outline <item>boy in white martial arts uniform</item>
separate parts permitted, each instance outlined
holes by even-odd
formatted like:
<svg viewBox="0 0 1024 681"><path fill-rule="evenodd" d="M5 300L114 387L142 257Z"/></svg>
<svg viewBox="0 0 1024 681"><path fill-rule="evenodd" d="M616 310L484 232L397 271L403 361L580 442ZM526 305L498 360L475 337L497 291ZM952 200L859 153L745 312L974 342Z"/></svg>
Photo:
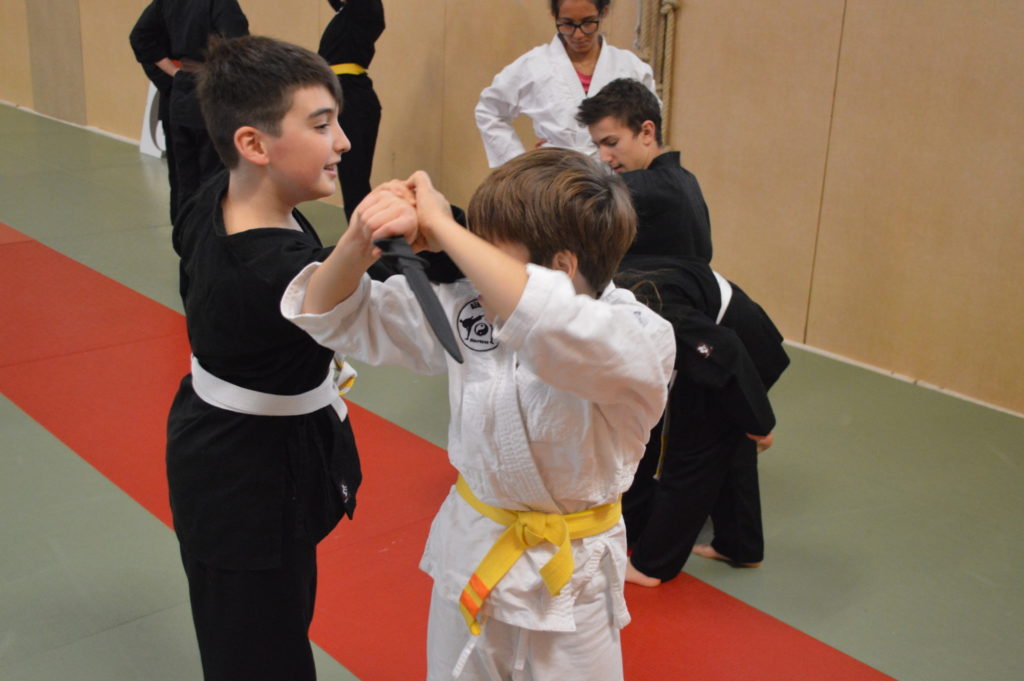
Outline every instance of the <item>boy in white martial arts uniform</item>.
<svg viewBox="0 0 1024 681"><path fill-rule="evenodd" d="M629 485L652 426L663 411L675 350L672 327L609 280L635 233L635 217L625 185L586 156L567 150L543 149L529 152L493 172L469 202L469 232L452 221L447 203L421 171L404 184L394 181L366 197L329 260L302 270L284 294L282 312L322 344L372 364L396 364L424 373L449 372L449 459L461 475L434 520L421 566L434 580L428 635L428 679L622 679L620 630L629 620L623 597L626 545L618 498ZM404 275L377 282L360 275L380 254L373 239L402 235L417 249L444 250L468 278L434 288L463 347L464 364L449 358L427 326Z"/></svg>

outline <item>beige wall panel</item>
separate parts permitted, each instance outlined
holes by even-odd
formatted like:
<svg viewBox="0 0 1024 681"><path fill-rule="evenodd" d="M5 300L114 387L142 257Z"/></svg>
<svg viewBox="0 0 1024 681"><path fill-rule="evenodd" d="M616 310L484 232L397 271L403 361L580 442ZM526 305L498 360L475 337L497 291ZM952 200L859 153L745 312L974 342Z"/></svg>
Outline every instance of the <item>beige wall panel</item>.
<svg viewBox="0 0 1024 681"><path fill-rule="evenodd" d="M28 35L28 22L26 0L0 0L0 64L5 65L0 72L0 100L29 108L33 108L31 66Z"/></svg>
<svg viewBox="0 0 1024 681"><path fill-rule="evenodd" d="M321 6L329 11L330 8L326 0L291 0L284 2L269 0L240 0L240 5L249 21L250 33L264 35L294 43L315 51L318 45L321 31Z"/></svg>
<svg viewBox="0 0 1024 681"><path fill-rule="evenodd" d="M436 177L440 174L442 116L444 93L444 4L439 1L425 2L421 0L389 0L385 5L386 30L376 44L377 52L369 71L382 106L382 116L371 182L375 184L396 177L405 177L422 167Z"/></svg>
<svg viewBox="0 0 1024 681"><path fill-rule="evenodd" d="M1024 115L1024 4L991 0L965 4L951 0L916 3L851 0L847 13L808 334L810 344L1024 413L1024 275Z"/></svg>
<svg viewBox="0 0 1024 681"><path fill-rule="evenodd" d="M640 0L613 0L607 19L602 27L602 31L607 38L610 44L623 49L630 49L635 51L635 43L637 39L637 31L640 15Z"/></svg>
<svg viewBox="0 0 1024 681"><path fill-rule="evenodd" d="M88 125L134 140L139 140L148 89L148 81L141 67L135 60L127 37L148 1L142 0L79 0L86 113L86 121Z"/></svg>
<svg viewBox="0 0 1024 681"><path fill-rule="evenodd" d="M79 124L86 124L85 90L83 82L82 49L78 4L77 0L33 0L27 3L28 32L32 79L33 99L33 110L63 120Z"/></svg>
<svg viewBox="0 0 1024 681"><path fill-rule="evenodd" d="M525 0L497 3L474 0L448 0L445 57L443 155L443 174L439 184L451 201L465 208L472 193L489 171L481 139L475 123L474 112L480 93L500 70L533 47L548 42L553 34L553 22L545 0ZM536 142L528 118L522 115L514 125L527 149Z"/></svg>
<svg viewBox="0 0 1024 681"><path fill-rule="evenodd" d="M678 13L671 109L671 146L682 151L682 163L697 176L709 206L714 246L714 266L739 284L764 305L787 338L802 341L810 286L844 0L783 0L766 4L733 0L687 0Z"/></svg>

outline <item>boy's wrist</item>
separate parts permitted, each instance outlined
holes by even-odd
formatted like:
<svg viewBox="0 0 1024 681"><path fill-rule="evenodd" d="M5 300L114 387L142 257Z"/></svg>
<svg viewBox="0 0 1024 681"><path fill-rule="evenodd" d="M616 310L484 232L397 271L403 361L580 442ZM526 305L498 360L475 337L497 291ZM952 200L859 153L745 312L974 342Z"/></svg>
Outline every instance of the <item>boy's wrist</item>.
<svg viewBox="0 0 1024 681"><path fill-rule="evenodd" d="M447 250L446 247L450 243L453 230L460 230L464 229L450 216L444 215L438 215L432 217L427 221L421 225L421 235L425 243L428 250L437 252Z"/></svg>

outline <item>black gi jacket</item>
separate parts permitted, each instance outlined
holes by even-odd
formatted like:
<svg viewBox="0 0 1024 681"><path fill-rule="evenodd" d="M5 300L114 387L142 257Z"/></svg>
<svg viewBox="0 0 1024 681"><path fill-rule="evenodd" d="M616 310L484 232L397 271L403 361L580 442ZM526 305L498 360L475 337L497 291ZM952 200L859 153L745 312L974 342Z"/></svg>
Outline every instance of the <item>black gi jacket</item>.
<svg viewBox="0 0 1024 681"><path fill-rule="evenodd" d="M665 255L679 257L698 257L705 262L711 262L712 248L709 213L697 180L694 175L680 166L680 152L667 152L656 157L646 169L626 172L621 174L630 191L638 217L638 231L636 240L627 252L636 255Z"/></svg>
<svg viewBox="0 0 1024 681"><path fill-rule="evenodd" d="M329 64L356 63L368 69L375 53L375 42L385 30L384 12L381 0L349 0L339 12L332 18L321 37L318 52ZM337 11L337 2L331 2Z"/></svg>
<svg viewBox="0 0 1024 681"><path fill-rule="evenodd" d="M316 542L326 536L345 512L351 514L361 477L357 452L348 420L341 422L331 406L301 416L252 416L219 409L204 402L193 392L190 374L182 380L168 419L167 470L175 529L186 553L218 567L236 569L277 567L285 537ZM227 189L227 171L213 177L183 209L171 238L180 258L180 284L192 352L207 371L237 386L272 394L292 395L309 391L323 382L334 354L282 317L278 307L287 284L306 265L329 255L311 226L297 210L293 213L304 231L273 228L255 229L229 235L225 231L220 203Z"/></svg>
<svg viewBox="0 0 1024 681"><path fill-rule="evenodd" d="M764 310L734 283L730 304L720 324L715 323L721 304L720 289L710 267L698 258L669 258L626 256L620 268L616 283L634 288L640 300L650 300L650 306L673 325L677 343L676 368L677 376L670 400L674 407L684 403L674 397L678 394L685 395L689 386L713 392L732 426L748 434L767 435L774 427L776 420L766 393L790 362L782 344L783 338Z"/></svg>
<svg viewBox="0 0 1024 681"><path fill-rule="evenodd" d="M197 61L203 60L209 38L213 33L228 38L248 35L248 21L236 0L154 0L143 13L132 32L131 41L138 61L153 63L167 57L177 60L185 58Z"/></svg>
<svg viewBox="0 0 1024 681"><path fill-rule="evenodd" d="M139 62L152 64L164 58L203 61L210 36L215 34L229 39L248 34L248 21L236 0L154 0L143 12L129 36L136 58ZM171 96L170 115L175 125L198 129L205 128L196 96L194 74L180 70L175 76Z"/></svg>

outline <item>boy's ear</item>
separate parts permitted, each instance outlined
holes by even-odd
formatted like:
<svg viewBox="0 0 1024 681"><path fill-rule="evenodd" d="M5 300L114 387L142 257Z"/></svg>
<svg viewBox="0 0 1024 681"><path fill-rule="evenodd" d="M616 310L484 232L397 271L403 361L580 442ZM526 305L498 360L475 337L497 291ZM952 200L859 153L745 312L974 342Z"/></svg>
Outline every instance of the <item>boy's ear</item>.
<svg viewBox="0 0 1024 681"><path fill-rule="evenodd" d="M646 120L641 124L640 137L646 141L648 140L652 143L654 143L656 139L655 131L656 132L654 121Z"/></svg>
<svg viewBox="0 0 1024 681"><path fill-rule="evenodd" d="M565 272L570 278L574 278L578 268L578 260L574 253L568 250L563 250L558 252L553 257L549 268L556 270Z"/></svg>
<svg viewBox="0 0 1024 681"><path fill-rule="evenodd" d="M233 139L236 148L241 158L255 165L264 166L269 163L268 151L266 141L266 135L258 129L252 126L242 126L236 130Z"/></svg>
<svg viewBox="0 0 1024 681"><path fill-rule="evenodd" d="M555 254L548 268L565 272L572 281L577 294L583 294L597 297L596 293L591 287L579 269L577 256L572 252L568 250L562 250Z"/></svg>

